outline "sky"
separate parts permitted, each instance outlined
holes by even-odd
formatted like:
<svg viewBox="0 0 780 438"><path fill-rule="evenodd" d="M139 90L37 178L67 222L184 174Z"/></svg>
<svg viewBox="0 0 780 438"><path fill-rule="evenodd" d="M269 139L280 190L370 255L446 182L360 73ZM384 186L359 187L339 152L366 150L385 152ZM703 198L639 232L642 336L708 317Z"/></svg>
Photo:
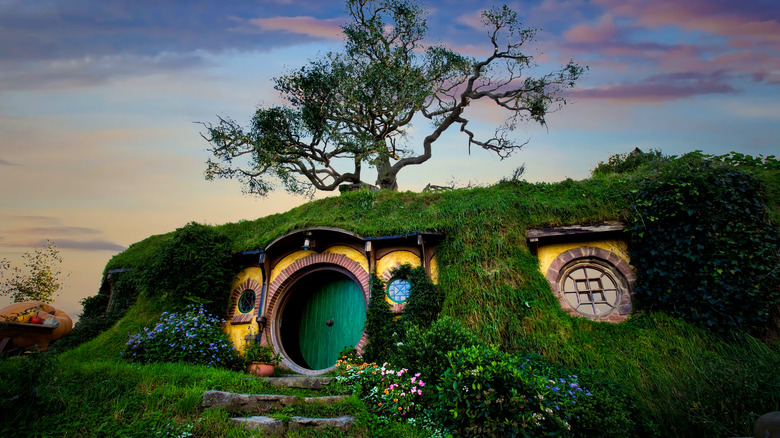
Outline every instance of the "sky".
<svg viewBox="0 0 780 438"><path fill-rule="evenodd" d="M0 0L0 258L20 266L22 254L51 240L61 252L67 279L54 304L75 317L81 312L80 299L97 294L104 265L126 247L149 236L169 232L192 221L216 225L285 211L308 200L278 191L265 198L244 196L236 180L204 181L208 144L201 136L203 122L216 122L219 115L246 124L259 106L283 104L271 80L344 45L340 29L348 20L343 1L315 0L68 0ZM513 135L529 144L506 160L473 148L470 153L464 135L450 132L434 145L433 158L423 165L404 169L399 175L400 190L420 191L427 185L491 185L525 163L528 182L587 178L592 167L612 154L650 148L677 155L696 150L715 155L735 151L752 155L780 154L780 1L768 0L525 0L509 3L526 26L539 29L535 42L527 46L543 74L574 60L590 69L569 97L569 105L547 117L547 126L520 125ZM486 31L479 26L480 11L492 3L468 0L427 1L428 44L442 44L469 56L484 56L488 42ZM489 133L504 120L498 112L477 104L471 119L476 130ZM421 121L412 128L411 144L430 127ZM0 307L11 300L0 296Z"/></svg>

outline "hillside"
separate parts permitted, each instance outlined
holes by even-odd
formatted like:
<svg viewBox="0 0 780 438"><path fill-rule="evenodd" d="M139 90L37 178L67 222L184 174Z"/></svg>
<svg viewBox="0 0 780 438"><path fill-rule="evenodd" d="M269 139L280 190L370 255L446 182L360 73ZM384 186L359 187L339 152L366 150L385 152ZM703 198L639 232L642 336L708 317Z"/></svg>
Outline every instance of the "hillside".
<svg viewBox="0 0 780 438"><path fill-rule="evenodd" d="M214 227L233 253L264 248L273 240L292 231L314 227L335 227L363 236L399 235L421 231L442 233L444 237L437 247L439 288L445 296L440 316L454 319L478 336L484 343L498 345L504 352L539 355L547 363L599 377L599 382L610 382L614 397L606 402L629 409L632 422L641 417L643 434L666 436L734 436L752 434L751 425L760 414L780 408L779 346L771 331L753 332L763 340L741 332L724 336L664 313L638 310L623 324L602 323L568 315L560 307L526 242L526 229L614 221L632 222L634 195L658 168L640 166L638 170L600 173L587 180L534 184L522 181L504 181L493 186L429 193L357 191L308 203L286 213ZM119 380L135 398L129 402L121 393L101 392L113 407L97 409L86 416L112 416L124 424L150 420L152 415L177 419L177 424L204 421L197 405L196 392L202 389L245 387L236 373L183 366L174 373L187 373L189 383L172 376L166 365L142 366L127 364L118 357L129 335L153 324L160 312L170 304L165 295L156 296L134 283L140 294L123 318L96 339L57 357L64 376L78 376L89 387ZM122 268L141 273L168 246L175 232L138 241L109 262L105 272ZM769 217L777 225L780 191L780 171L776 168L752 168L768 192ZM94 404L93 396L80 393L57 394L55 401L45 397L37 402L52 408L58 419L74 413L74 403ZM141 395L161 393L187 395L173 407L166 407ZM0 374L15 369L6 363L0 366ZM211 436L203 427L196 426L197 435ZM98 421L78 415L72 421ZM621 436L619 429L601 436ZM613 428L617 425L602 424L598 427Z"/></svg>

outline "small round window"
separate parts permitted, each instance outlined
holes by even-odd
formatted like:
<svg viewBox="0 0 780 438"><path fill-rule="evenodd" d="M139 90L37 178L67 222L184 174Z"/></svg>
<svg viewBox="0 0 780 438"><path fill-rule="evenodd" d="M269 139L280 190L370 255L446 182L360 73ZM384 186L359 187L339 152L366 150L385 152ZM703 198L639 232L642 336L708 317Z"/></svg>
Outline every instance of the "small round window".
<svg viewBox="0 0 780 438"><path fill-rule="evenodd" d="M390 299L394 302L399 303L405 302L409 296L411 289L411 285L409 281L405 279L401 278L394 278L389 282L387 289L387 294Z"/></svg>
<svg viewBox="0 0 780 438"><path fill-rule="evenodd" d="M621 294L621 289L615 273L608 269L597 264L583 263L578 263L566 270L562 276L559 284L560 290L568 304L579 313L592 317L601 316L610 313L620 304Z"/></svg>
<svg viewBox="0 0 780 438"><path fill-rule="evenodd" d="M256 295L254 291L250 289L246 289L241 295L238 301L238 309L240 313L248 313L253 310L255 305Z"/></svg>

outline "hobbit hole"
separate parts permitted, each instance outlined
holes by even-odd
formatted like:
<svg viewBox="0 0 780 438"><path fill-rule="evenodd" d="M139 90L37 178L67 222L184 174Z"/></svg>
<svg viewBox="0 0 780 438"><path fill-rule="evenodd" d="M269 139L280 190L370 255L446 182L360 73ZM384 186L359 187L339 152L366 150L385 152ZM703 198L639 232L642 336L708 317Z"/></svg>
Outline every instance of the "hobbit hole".
<svg viewBox="0 0 780 438"><path fill-rule="evenodd" d="M245 267L233 284L227 329L235 345L243 347L246 342L259 342L273 347L281 356L280 367L304 374L319 374L332 369L340 351L351 345L362 351L368 341L364 329L367 306L370 297L369 272L378 272L387 282L393 269L407 263L416 266L423 266L435 282L436 267L434 247L442 238L441 234L420 232L404 235L372 237L364 238L340 229L320 227L292 232L273 241L265 249L244 252L238 255ZM398 313L403 307L402 299L409 294L400 281L393 283L393 295L398 301L394 307Z"/></svg>
<svg viewBox="0 0 780 438"><path fill-rule="evenodd" d="M527 230L526 236L531 250L539 257L541 271L547 279L563 310L574 316L580 316L599 321L620 322L625 321L632 311L633 285L637 277L629 264L628 244L625 236L622 232L624 227L621 223L610 222L601 224L582 226L582 225L554 228Z"/></svg>

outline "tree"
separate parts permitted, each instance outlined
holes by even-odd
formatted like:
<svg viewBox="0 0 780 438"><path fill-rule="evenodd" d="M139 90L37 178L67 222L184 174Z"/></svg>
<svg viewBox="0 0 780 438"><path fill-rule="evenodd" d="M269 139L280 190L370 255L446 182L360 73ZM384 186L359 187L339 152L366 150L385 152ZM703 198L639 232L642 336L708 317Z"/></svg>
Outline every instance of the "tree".
<svg viewBox="0 0 780 438"><path fill-rule="evenodd" d="M397 190L397 174L403 167L422 164L431 158L433 145L445 131L455 126L468 136L468 149L475 145L494 152L502 159L524 146L508 137L519 121L533 121L545 126L545 115L566 103L561 91L574 86L585 69L572 61L558 70L538 77L525 76L524 71L535 66L532 57L519 51L524 44L534 39L537 30L522 27L515 12L506 7L483 11L482 18L492 49L489 55L480 60L467 57L440 45L427 46L422 42L427 32L424 10L411 0L347 0L347 9L352 21L343 27L346 44L343 53L330 53L274 80L275 86L288 105L258 108L246 130L232 119L219 117L217 124L203 123L206 130L202 135L209 143L214 158L207 161L206 179L237 178L247 193L266 195L279 181L288 192L310 194L317 190L330 191L345 183L365 185L362 174L364 163L377 169L376 185L384 189ZM468 106L479 100L489 101L509 113L505 122L490 139L479 139L471 129L465 112ZM407 144L412 120L417 114L432 121L432 131L422 139L422 152L417 152Z"/></svg>
<svg viewBox="0 0 780 438"><path fill-rule="evenodd" d="M52 303L55 295L62 287L61 277L62 273L60 266L62 262L62 257L53 243L47 240L46 246L42 248L37 248L31 253L26 251L23 256L25 270L16 266L12 266L8 260L0 260L0 278L2 282L0 286L0 295L10 295L14 302L30 301L31 300ZM10 271L10 277L4 278L4 271Z"/></svg>

